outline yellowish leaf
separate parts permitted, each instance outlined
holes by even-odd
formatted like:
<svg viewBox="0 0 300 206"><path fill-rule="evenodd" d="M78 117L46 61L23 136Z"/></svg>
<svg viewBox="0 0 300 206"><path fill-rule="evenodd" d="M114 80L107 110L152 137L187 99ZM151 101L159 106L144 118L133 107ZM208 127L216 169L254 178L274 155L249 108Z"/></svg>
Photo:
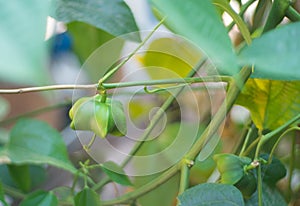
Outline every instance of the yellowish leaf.
<svg viewBox="0 0 300 206"><path fill-rule="evenodd" d="M300 81L285 81L254 79L249 79L244 88L237 101L237 103L249 109L251 113L251 117L253 121L259 130L269 129L272 130L282 125L287 121L296 115L300 113Z"/></svg>

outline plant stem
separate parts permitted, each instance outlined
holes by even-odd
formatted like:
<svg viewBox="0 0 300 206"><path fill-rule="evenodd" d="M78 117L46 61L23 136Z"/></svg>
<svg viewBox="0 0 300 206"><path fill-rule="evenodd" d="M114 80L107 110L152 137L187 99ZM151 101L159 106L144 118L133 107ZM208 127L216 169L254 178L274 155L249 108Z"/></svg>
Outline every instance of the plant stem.
<svg viewBox="0 0 300 206"><path fill-rule="evenodd" d="M188 165L185 161L182 161L182 164L180 172L181 172L180 181L180 183L178 195L182 194L188 187L189 185L189 173L190 173L189 169L190 169Z"/></svg>
<svg viewBox="0 0 300 206"><path fill-rule="evenodd" d="M231 78L230 76L219 76L214 76L200 77L190 78L192 77L186 78L163 79L159 80L137 81L128 82L112 83L103 83L102 86L103 89L111 89L124 87L143 86L159 85L166 84L191 84L195 83L212 82L228 82L232 79ZM14 89L0 89L0 94L18 94L32 92L37 92L53 90L76 89L95 89L97 88L97 84L89 84L87 85L53 85L37 87L22 88Z"/></svg>
<svg viewBox="0 0 300 206"><path fill-rule="evenodd" d="M300 119L300 114L297 115L288 121L283 125L272 131L273 132L267 133L268 134L262 136L258 143L256 150L255 157L258 157L259 153L260 150L264 143L266 142L274 136L281 133L285 130L291 125Z"/></svg>
<svg viewBox="0 0 300 206"><path fill-rule="evenodd" d="M47 112L60 108L64 107L71 103L71 101L67 101L65 102L64 102L56 104L46 107L42 108L32 111L19 115L0 121L0 126L3 126L11 123L14 122L19 119L22 118L34 116L39 114Z"/></svg>
<svg viewBox="0 0 300 206"><path fill-rule="evenodd" d="M286 131L282 133L273 146L269 156L269 159L268 164L270 164L272 160L273 155L275 151L275 150L277 147L279 143L283 138L283 136L284 138L286 134L294 130L300 131L300 127L293 127L286 130Z"/></svg>
<svg viewBox="0 0 300 206"><path fill-rule="evenodd" d="M258 206L263 206L262 193L262 177L261 170L261 166L260 164L257 168L257 174L258 178L257 176L258 180L256 181L258 181L257 185L258 197Z"/></svg>
<svg viewBox="0 0 300 206"><path fill-rule="evenodd" d="M111 89L124 87L143 86L159 85L166 84L191 84L195 83L212 82L228 82L232 80L233 79L229 76L209 76L205 77L182 78L166 79L157 80L141 81L128 82L112 83L103 83L102 86L105 89Z"/></svg>
<svg viewBox="0 0 300 206"><path fill-rule="evenodd" d="M146 37L138 46L135 50L131 53L122 61L115 67L105 74L99 81L99 86L108 79L124 65L130 60L130 58L134 56L137 52L150 38L154 33L162 24L164 20L163 18L154 28Z"/></svg>
<svg viewBox="0 0 300 206"><path fill-rule="evenodd" d="M300 21L300 14L290 5L286 11L286 16L292 21Z"/></svg>
<svg viewBox="0 0 300 206"><path fill-rule="evenodd" d="M251 44L251 36L246 24L244 22L240 16L235 12L227 1L219 0L213 0L213 3L218 6L230 15L233 20L234 20L240 31L243 37L248 45Z"/></svg>
<svg viewBox="0 0 300 206"><path fill-rule="evenodd" d="M131 150L126 159L122 162L121 167L122 167L126 166L133 156L140 148L148 137L164 113L170 106L177 96L182 92L184 88L182 87L183 88L178 88L174 93L173 95L169 96L167 100L165 101L161 107L155 114L152 118L149 125L147 127L141 138L141 141L137 142ZM195 66L187 76L190 77L194 76L195 74L201 66L203 66L206 61L206 58L204 58ZM103 179L92 188L95 190L97 190L101 188L106 184L110 182L110 179L107 177Z"/></svg>
<svg viewBox="0 0 300 206"><path fill-rule="evenodd" d="M23 199L26 197L26 194L25 194L14 188L9 186L2 183L3 189L5 193L6 194L7 194L13 197Z"/></svg>
<svg viewBox="0 0 300 206"><path fill-rule="evenodd" d="M249 146L246 150L246 151L243 152L242 156L247 156L250 152L255 146L256 145L257 145L260 139L259 138L259 137L255 139Z"/></svg>
<svg viewBox="0 0 300 206"><path fill-rule="evenodd" d="M249 77L251 73L251 69L244 67L239 74L235 77L234 81L230 85L228 92L228 96L214 117L209 125L192 147L190 151L186 155L185 159L193 160L198 154L203 147L205 142L211 138L215 133L224 119L226 114L231 108L237 97L240 92L240 83L244 84ZM122 203L127 203L131 201L129 200L135 199L147 193L162 184L176 174L181 168L182 162L180 161L157 178L133 191L125 194L113 200L105 201L102 202L102 205L114 205Z"/></svg>
<svg viewBox="0 0 300 206"><path fill-rule="evenodd" d="M96 89L98 84L79 85L74 84L68 84L64 85L54 85L35 87L22 88L14 89L0 89L0 94L18 94L32 92L48 91L53 90L73 89Z"/></svg>
<svg viewBox="0 0 300 206"><path fill-rule="evenodd" d="M252 122L249 128L245 139L241 150L239 154L240 157L244 155L243 154L248 144L250 138L252 134L254 125Z"/></svg>
<svg viewBox="0 0 300 206"><path fill-rule="evenodd" d="M293 173L295 168L296 152L296 134L292 139L292 144L291 146L292 148L290 161L289 168L288 181L288 195L290 201L292 198L292 187L291 185Z"/></svg>
<svg viewBox="0 0 300 206"><path fill-rule="evenodd" d="M251 7L252 3L253 3L257 0L250 0L247 2L242 6L240 11L238 15L241 17L243 16L246 11L249 7L250 5ZM230 31L235 24L235 21L233 21L227 26L227 30Z"/></svg>

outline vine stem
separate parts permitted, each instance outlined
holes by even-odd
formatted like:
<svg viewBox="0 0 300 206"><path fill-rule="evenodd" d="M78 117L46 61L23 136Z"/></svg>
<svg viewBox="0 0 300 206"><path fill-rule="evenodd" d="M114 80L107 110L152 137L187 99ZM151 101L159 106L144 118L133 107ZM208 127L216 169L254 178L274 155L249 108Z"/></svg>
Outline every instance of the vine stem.
<svg viewBox="0 0 300 206"><path fill-rule="evenodd" d="M181 174L180 179L180 183L179 188L178 195L182 194L188 187L189 185L189 178L190 170L189 165L193 165L189 163L187 159L186 161L185 158L182 162L181 168L180 170Z"/></svg>
<svg viewBox="0 0 300 206"><path fill-rule="evenodd" d="M221 76L216 75L212 76L202 77L197 77L191 78L193 77L183 78L163 79L159 80L137 81L128 82L110 83L102 83L102 88L106 90L124 87L145 86L161 85L166 84L191 84L195 83L214 82L227 82L231 81L232 78L229 76ZM86 85L54 85L37 87L33 87L13 89L0 89L0 94L18 94L32 92L37 92L53 90L74 89L95 89L100 85L96 84L88 84Z"/></svg>
<svg viewBox="0 0 300 206"><path fill-rule="evenodd" d="M130 58L134 56L137 52L150 38L155 32L162 24L164 21L164 19L162 19L154 28L146 37L137 47L134 51L129 54L124 60L115 67L106 73L99 81L99 85L100 85L108 79L124 65L130 60Z"/></svg>
<svg viewBox="0 0 300 206"><path fill-rule="evenodd" d="M186 155L185 159L194 160L203 147L205 142L211 138L215 133L218 129L220 125L223 121L227 113L231 108L240 92L241 84L245 84L251 73L251 69L244 67L238 75L234 77L234 79L231 83L228 90L228 95L226 99L214 117L209 125L206 129L194 144L191 149ZM170 168L157 178L133 191L125 194L119 197L112 200L102 202L102 205L114 205L122 203L127 203L131 201L129 200L135 199L143 195L162 184L175 175L181 168L182 163L181 161L176 164Z"/></svg>

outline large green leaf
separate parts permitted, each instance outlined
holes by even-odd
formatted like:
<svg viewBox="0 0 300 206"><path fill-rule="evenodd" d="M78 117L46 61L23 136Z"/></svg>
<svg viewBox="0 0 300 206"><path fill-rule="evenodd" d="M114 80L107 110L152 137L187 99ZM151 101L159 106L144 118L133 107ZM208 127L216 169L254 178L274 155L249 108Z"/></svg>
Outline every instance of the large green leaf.
<svg viewBox="0 0 300 206"><path fill-rule="evenodd" d="M272 130L280 126L289 120L300 112L300 81L283 81L269 80L253 79L249 79L246 84L244 88L237 101L237 103L249 109L251 113L251 117L258 129L262 130L264 129L268 129Z"/></svg>
<svg viewBox="0 0 300 206"><path fill-rule="evenodd" d="M278 191L276 188L272 188L265 184L263 184L262 197L264 206L287 206L287 204L282 196ZM246 206L258 206L258 196L257 191L256 191L249 200L248 199L245 203Z"/></svg>
<svg viewBox="0 0 300 206"><path fill-rule="evenodd" d="M0 80L3 81L21 84L33 84L31 85L45 84L48 80L48 74L46 71L46 50L44 40L46 28L46 23L49 6L49 1L31 0L25 1L8 1L1 4L0 11L0 43L1 47L0 54L1 58L0 65Z"/></svg>
<svg viewBox="0 0 300 206"><path fill-rule="evenodd" d="M65 22L79 21L84 22L90 24L111 34L117 36L129 33L139 31L131 11L127 4L122 0L79 0L75 1L65 0L53 0L52 9L53 15L57 20ZM132 33L134 34L126 36L126 37L132 40L139 41L140 38L138 33Z"/></svg>
<svg viewBox="0 0 300 206"><path fill-rule="evenodd" d="M255 65L254 73L252 75L253 78L262 78L278 80L300 80L300 67L299 69L300 61L299 55L300 41L300 22L295 23L291 23L266 33L259 38L253 40L252 44L246 47L240 52L239 57L239 61L241 65Z"/></svg>
<svg viewBox="0 0 300 206"><path fill-rule="evenodd" d="M58 205L58 201L56 197L53 193L54 192L38 191L36 192L35 192L26 197L20 204L19 206L56 206Z"/></svg>
<svg viewBox="0 0 300 206"><path fill-rule="evenodd" d="M161 14L167 18L165 21L168 26L175 32L183 36L196 44L199 48L203 50L222 73L230 74L234 74L238 72L238 68L235 54L229 37L220 17L210 0L163 0L165 1L157 0L152 0L154 7L156 7Z"/></svg>
<svg viewBox="0 0 300 206"><path fill-rule="evenodd" d="M29 119L23 119L18 121L12 130L10 136L9 142L5 145L4 149L0 153L0 163L25 164L49 164L69 171L75 174L76 170L69 160L65 144L60 134L54 129L47 124L43 122L37 120Z"/></svg>
<svg viewBox="0 0 300 206"><path fill-rule="evenodd" d="M204 183L206 184L201 184L191 188L187 190L182 194L178 197L180 203L178 204L181 206L207 206L211 205L218 206L243 206L244 204L243 197L240 191L235 187L231 185L211 183Z"/></svg>
<svg viewBox="0 0 300 206"><path fill-rule="evenodd" d="M101 205L100 200L100 198L98 194L93 190L89 188L85 188L77 194L74 198L74 200L75 206L99 206Z"/></svg>

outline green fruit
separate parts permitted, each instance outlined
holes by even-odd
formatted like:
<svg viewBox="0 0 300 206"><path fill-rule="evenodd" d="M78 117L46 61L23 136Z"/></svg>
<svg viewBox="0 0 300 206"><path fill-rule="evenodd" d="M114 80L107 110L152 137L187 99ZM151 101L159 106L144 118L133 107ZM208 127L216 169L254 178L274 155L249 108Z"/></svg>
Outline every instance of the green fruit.
<svg viewBox="0 0 300 206"><path fill-rule="evenodd" d="M213 156L213 158L217 164L217 167L221 175L221 183L228 184L232 184L232 185L238 182L244 175L244 167L245 165L249 165L251 163L251 159L246 157L239 157L235 155L231 154L218 154Z"/></svg>
<svg viewBox="0 0 300 206"><path fill-rule="evenodd" d="M69 111L69 115L72 121L70 127L75 130L82 130L93 131L97 136L105 138L108 133L118 136L123 136L127 133L126 119L122 103L118 101L107 98L105 102L101 102L102 96L98 94L92 97L85 97L78 100Z"/></svg>

